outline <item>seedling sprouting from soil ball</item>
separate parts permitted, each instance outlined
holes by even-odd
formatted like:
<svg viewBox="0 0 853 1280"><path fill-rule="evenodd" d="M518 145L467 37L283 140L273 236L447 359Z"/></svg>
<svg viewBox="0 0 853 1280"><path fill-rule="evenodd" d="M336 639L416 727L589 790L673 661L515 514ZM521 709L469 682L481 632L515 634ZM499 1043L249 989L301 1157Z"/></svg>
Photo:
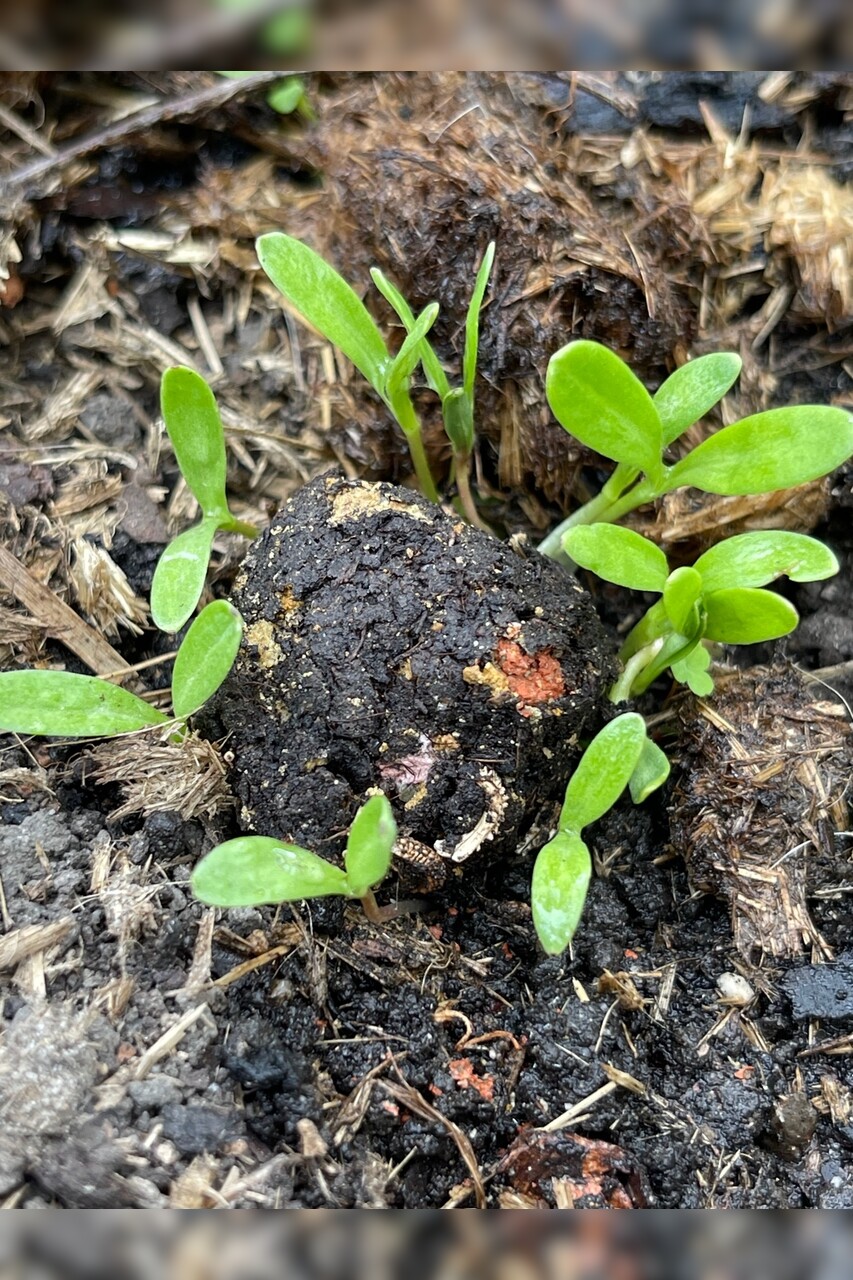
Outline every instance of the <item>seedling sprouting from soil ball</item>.
<svg viewBox="0 0 853 1280"><path fill-rule="evenodd" d="M377 268L371 271L372 280L402 321L408 334L396 355L392 356L375 322L351 287L325 260L300 241L281 233L268 233L257 240L258 259L268 276L295 310L355 365L395 416L406 437L421 491L432 501L438 501L438 493L424 450L420 421L410 396L410 380L418 363L422 364L428 384L441 400L445 429L453 447L457 486L466 518L477 526L480 522L470 492L468 473L474 441L474 391L479 333L479 317L494 257L494 244L489 245L479 268L466 320L462 386L453 389L427 337L439 313L438 303L430 303L417 318L401 293Z"/></svg>
<svg viewBox="0 0 853 1280"><path fill-rule="evenodd" d="M661 600L652 606L626 637L620 655L625 669L610 694L618 702L640 694L669 667L674 677L702 697L712 692L714 685L708 670L710 655L705 642L745 644L775 639L792 632L799 622L796 609L780 595L761 588L784 574L798 582L821 580L838 573L839 563L830 549L814 538L793 532L775 531L747 533L724 540L702 554L692 567L682 567L670 572L664 551L633 530L603 523L571 528L564 536L565 550L577 564L620 586L661 593Z"/></svg>
<svg viewBox="0 0 853 1280"><path fill-rule="evenodd" d="M566 345L550 359L545 386L550 406L560 424L584 444L618 464L600 494L556 527L539 546L542 554L564 559L563 537L567 529L578 525L616 521L624 514L684 485L722 496L758 494L795 487L831 472L853 454L853 415L839 408L813 405L774 409L740 420L714 433L672 465L667 464L664 452L725 395L739 374L741 361L735 354L719 353L701 357L677 369L652 396L618 355L596 342L581 340Z"/></svg>
<svg viewBox="0 0 853 1280"><path fill-rule="evenodd" d="M567 786L556 835L539 851L534 867L531 894L532 912L537 935L546 953L554 955L561 953L570 943L580 920L591 876L592 864L588 848L581 836L582 829L606 815L628 786L635 803L640 803L667 779L669 764L664 754L647 736L643 718L635 713L625 713L607 724L590 742Z"/></svg>
<svg viewBox="0 0 853 1280"><path fill-rule="evenodd" d="M221 907L254 906L330 896L360 899L370 919L381 919L382 914L375 901L372 890L388 873L398 828L390 805L384 794L375 794L359 809L350 829L344 854L344 869L301 847L263 836L242 836L217 846L204 857L192 873L191 884L195 896L204 903Z"/></svg>
<svg viewBox="0 0 853 1280"><path fill-rule="evenodd" d="M242 618L228 601L218 600L205 607L191 625L176 655L172 683L173 717L168 716L128 690L99 677L49 670L24 670L0 673L0 731L60 737L109 737L167 723L172 720L184 721L198 710L218 688L232 666L242 635ZM182 725L177 725L176 734L182 733Z"/></svg>
<svg viewBox="0 0 853 1280"><path fill-rule="evenodd" d="M163 631L174 632L182 628L195 609L203 590L214 536L220 530L235 532L251 538L256 537L259 530L233 516L229 509L225 488L226 476L226 453L222 424L213 393L201 376L189 368L175 367L164 372L161 385L161 404L164 421L183 477L202 509L202 520L176 538L164 551L157 565L151 589L151 612L156 625Z"/></svg>

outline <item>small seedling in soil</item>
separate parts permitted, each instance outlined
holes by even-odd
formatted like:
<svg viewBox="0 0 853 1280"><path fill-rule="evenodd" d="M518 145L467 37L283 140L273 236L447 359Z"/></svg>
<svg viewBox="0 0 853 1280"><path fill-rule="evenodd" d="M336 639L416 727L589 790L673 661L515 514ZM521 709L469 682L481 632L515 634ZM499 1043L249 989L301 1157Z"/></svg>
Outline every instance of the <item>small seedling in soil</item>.
<svg viewBox="0 0 853 1280"><path fill-rule="evenodd" d="M300 241L281 233L268 233L257 240L257 252L262 268L293 308L356 366L394 415L406 438L421 491L430 501L438 502L438 491L424 451L421 424L411 398L409 381L420 362L430 387L441 399L445 428L452 445L460 500L467 519L475 525L481 524L471 496L468 476L474 440L474 385L479 334L479 316L494 257L494 244L489 245L479 270L467 315L462 387L453 389L427 337L438 315L439 305L433 301L417 317L401 294L379 269L370 271L374 283L403 322L408 334L396 355L391 354L375 322L354 290L323 258Z"/></svg>
<svg viewBox="0 0 853 1280"><path fill-rule="evenodd" d="M201 708L228 675L239 647L243 628L241 616L231 603L220 599L207 605L193 622L176 655L172 683L173 717L167 716L131 692L98 677L44 670L24 670L0 673L0 731L57 737L110 737L177 720L182 722ZM176 735L180 738L184 727L177 726Z"/></svg>
<svg viewBox="0 0 853 1280"><path fill-rule="evenodd" d="M545 393L559 424L584 444L618 464L600 493L550 533L538 550L557 559L565 559L563 539L568 528L598 522L614 522L629 511L685 485L722 496L759 494L794 487L828 474L853 454L853 416L841 408L811 405L774 409L740 420L714 433L672 465L666 464L665 451L725 396L740 372L741 360L729 352L703 356L677 369L652 396L616 353L597 343L583 339L566 345L549 360Z"/></svg>
<svg viewBox="0 0 853 1280"><path fill-rule="evenodd" d="M195 897L206 904L225 908L266 905L330 896L360 899L369 918L377 922L397 913L397 908L378 908L372 889L384 879L390 867L397 827L390 804L384 794L375 794L361 806L350 828L342 868L301 847L268 837L253 835L242 836L217 846L204 857L192 873L191 884Z"/></svg>
<svg viewBox="0 0 853 1280"><path fill-rule="evenodd" d="M660 598L628 634L620 654L625 669L610 693L616 703L640 694L668 668L699 697L710 694L715 686L709 671L710 655L705 643L747 644L775 639L792 632L800 621L796 610L785 598L761 588L784 574L797 582L822 580L838 573L839 563L830 549L816 539L795 532L771 531L738 534L711 547L693 565L670 571L664 551L637 532L611 524L600 523L569 529L564 536L564 549L577 564L609 582L632 589L662 593Z"/></svg>
<svg viewBox="0 0 853 1280"><path fill-rule="evenodd" d="M252 538L257 537L257 528L235 518L229 510L225 488L226 476L226 452L221 420L212 391L201 376L189 368L175 366L164 373L161 385L161 407L164 420L182 475L202 509L202 520L176 538L164 551L157 565L151 588L151 611L155 624L164 632L175 632L184 626L196 607L204 587L213 539L219 530L230 531Z"/></svg>
<svg viewBox="0 0 853 1280"><path fill-rule="evenodd" d="M665 781L669 773L669 764L663 752L648 738L644 719L636 713L625 713L608 723L590 742L567 786L556 835L539 851L534 867L531 891L531 904L536 933L543 948L550 955L560 954L571 942L581 917L591 876L592 864L588 848L581 836L582 829L606 815L628 786L635 803L639 804Z"/></svg>

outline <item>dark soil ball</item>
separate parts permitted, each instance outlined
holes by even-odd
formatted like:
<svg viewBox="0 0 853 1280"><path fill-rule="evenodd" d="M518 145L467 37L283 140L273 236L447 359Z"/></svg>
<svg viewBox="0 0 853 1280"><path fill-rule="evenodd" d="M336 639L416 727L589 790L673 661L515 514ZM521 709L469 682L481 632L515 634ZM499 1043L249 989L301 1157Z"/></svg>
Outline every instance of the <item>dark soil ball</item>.
<svg viewBox="0 0 853 1280"><path fill-rule="evenodd" d="M243 827L312 848L332 860L341 855L348 825L371 788L381 788L392 802L403 838L398 845L404 861L445 868L480 852L491 856L512 852L530 825L552 810L580 753L579 734L592 732L603 715L603 697L615 670L611 647L584 590L562 568L532 552L526 557L402 487L323 476L296 493L251 548L236 580L233 599L246 621L245 635L234 668L207 712L206 731L226 734Z"/></svg>

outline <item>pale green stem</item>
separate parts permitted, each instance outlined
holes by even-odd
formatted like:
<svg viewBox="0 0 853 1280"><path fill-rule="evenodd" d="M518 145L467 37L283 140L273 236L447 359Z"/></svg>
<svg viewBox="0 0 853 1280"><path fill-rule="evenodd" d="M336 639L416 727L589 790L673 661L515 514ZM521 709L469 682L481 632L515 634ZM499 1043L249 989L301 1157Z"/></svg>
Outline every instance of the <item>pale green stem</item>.
<svg viewBox="0 0 853 1280"><path fill-rule="evenodd" d="M660 637L649 645L642 649L631 657L625 665L622 673L611 689L609 695L610 700L615 703L629 700L632 695L632 691L634 684L641 672L654 661L664 644L664 637Z"/></svg>
<svg viewBox="0 0 853 1280"><path fill-rule="evenodd" d="M259 536L259 529L251 523L239 520L234 517L230 517L227 523L220 524L220 528L224 531L235 533L253 540Z"/></svg>
<svg viewBox="0 0 853 1280"><path fill-rule="evenodd" d="M640 470L620 462L603 487L600 493L569 516L547 535L538 547L539 553L567 565L571 565L570 559L562 548L562 538L570 528L602 521L611 522L619 517L610 514L621 498L625 501L634 494L648 487L648 481L638 485L627 495L625 491L635 484L640 474ZM641 496L623 509L628 510L649 499Z"/></svg>
<svg viewBox="0 0 853 1280"><path fill-rule="evenodd" d="M408 393L404 393L391 400L391 408L406 437L412 461L421 491L426 498L435 503L439 503L439 495L432 476L424 448L420 422Z"/></svg>

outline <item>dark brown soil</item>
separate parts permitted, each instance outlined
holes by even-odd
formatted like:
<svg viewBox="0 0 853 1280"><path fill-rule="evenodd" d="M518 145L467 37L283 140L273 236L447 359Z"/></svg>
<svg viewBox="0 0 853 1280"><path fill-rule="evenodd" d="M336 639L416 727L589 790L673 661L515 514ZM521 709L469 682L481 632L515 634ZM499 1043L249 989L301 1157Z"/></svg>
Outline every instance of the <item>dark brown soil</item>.
<svg viewBox="0 0 853 1280"><path fill-rule="evenodd" d="M313 128L276 118L259 93L149 129L11 186L1 247L10 275L3 289L0 505L4 546L132 664L151 698L165 700L172 640L150 629L144 607L161 547L195 515L155 424L159 373L178 360L206 369L210 351L230 444L229 490L240 516L270 527L248 553L233 539L216 544L211 593L237 595L251 629L236 673L196 736L179 749L144 737L101 746L4 739L0 759L0 1119L0 1202L7 1207L602 1206L853 1208L853 1062L849 711L832 690L852 694L853 558L850 469L771 515L783 527L814 527L843 561L838 578L790 589L804 622L787 644L721 656L740 664L705 710L657 689L642 705L674 764L669 787L638 809L625 802L588 832L597 870L571 954L546 960L537 947L528 904L533 857L581 735L595 729L612 651L642 601L603 590L590 602L527 545L487 540L406 490L379 487L385 508L332 524L334 498L364 492L352 477L405 478L405 448L369 394L277 306L255 269L251 236L278 226L316 236L353 279L379 260L418 303L440 293L442 353L454 362L474 265L490 235L498 235L498 270L485 312L478 497L493 523L534 536L603 472L548 421L540 386L549 348L582 333L618 346L653 384L690 351L740 349L746 366L731 414L794 400L850 404L849 322L823 258L757 197L791 166L799 184L836 199L851 159L842 77L648 74L587 84L553 76L324 78L310 85L320 118ZM492 770L508 801L500 831L429 890L425 910L378 926L341 901L214 913L192 900L188 878L201 855L248 822L336 853L356 803L380 779L419 846L455 848L500 789L480 771ZM0 82L5 104L59 147L110 124L95 91L180 96L215 82L208 73L43 75ZM85 665L3 587L0 609L1 665ZM777 935L737 932L744 866L800 895ZM643 513L663 543L688 546L763 513L707 508ZM76 575L82 541L102 555L103 592L93 605ZM735 177L744 187L720 221L692 203ZM12 132L1 140L12 171L39 162ZM757 130L741 151L734 147L746 102ZM427 422L435 465L447 461ZM790 659L825 683L803 683Z"/></svg>

